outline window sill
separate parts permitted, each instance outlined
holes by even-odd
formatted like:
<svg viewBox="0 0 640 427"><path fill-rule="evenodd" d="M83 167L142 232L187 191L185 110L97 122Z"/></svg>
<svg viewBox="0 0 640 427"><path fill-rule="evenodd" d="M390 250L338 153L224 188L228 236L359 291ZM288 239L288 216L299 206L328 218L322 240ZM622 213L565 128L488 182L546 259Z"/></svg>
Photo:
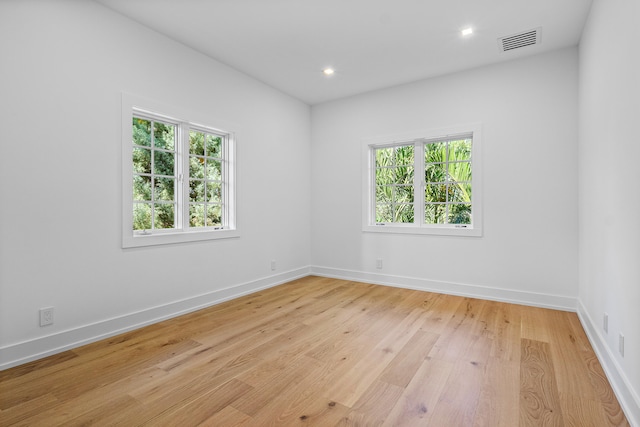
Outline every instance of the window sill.
<svg viewBox="0 0 640 427"><path fill-rule="evenodd" d="M452 236L475 237L482 237L482 229L469 227L470 228L444 227L424 227L409 225L386 225L364 225L362 231L365 232L381 233L404 234L429 235Z"/></svg>
<svg viewBox="0 0 640 427"><path fill-rule="evenodd" d="M163 233L143 235L143 234L123 236L122 243L122 248L130 248L182 243L211 240L215 240L232 238L236 238L240 236L239 230L232 230L191 231L190 232L180 231L169 233Z"/></svg>

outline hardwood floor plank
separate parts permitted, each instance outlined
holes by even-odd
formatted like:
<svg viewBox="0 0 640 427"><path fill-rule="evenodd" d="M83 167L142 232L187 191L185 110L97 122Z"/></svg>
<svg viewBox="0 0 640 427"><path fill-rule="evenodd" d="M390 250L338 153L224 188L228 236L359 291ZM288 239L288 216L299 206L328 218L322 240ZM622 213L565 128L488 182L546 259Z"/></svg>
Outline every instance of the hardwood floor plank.
<svg viewBox="0 0 640 427"><path fill-rule="evenodd" d="M591 400L597 399L596 392L592 386L586 364L580 355L581 346L567 318L576 314L558 311L549 313L549 319L554 324L554 328L549 331L549 347L551 352L557 385L559 392L564 395L568 395Z"/></svg>
<svg viewBox="0 0 640 427"><path fill-rule="evenodd" d="M522 351L520 375L521 380L520 399L520 426L537 426L541 425L560 426L565 425L559 398L556 380L550 350L548 343L525 339L522 339Z"/></svg>
<svg viewBox="0 0 640 427"><path fill-rule="evenodd" d="M565 426L586 427L598 427L603 425L607 425L606 416L601 406L596 402L580 397L573 396L560 393L560 401L565 421Z"/></svg>
<svg viewBox="0 0 640 427"><path fill-rule="evenodd" d="M404 391L405 387L399 386L382 381L375 381L353 406L347 417L339 425L370 426L381 426Z"/></svg>
<svg viewBox="0 0 640 427"><path fill-rule="evenodd" d="M602 367L594 353L585 350L581 353L590 379L590 385L597 397L596 400L602 408L605 414L607 421L607 425L613 425L626 426L628 423L620 406L606 377Z"/></svg>
<svg viewBox="0 0 640 427"><path fill-rule="evenodd" d="M469 426L473 424L475 414L482 389L484 377L484 365L466 360L460 358L452 367L446 383L433 410L431 421L432 425L437 426Z"/></svg>
<svg viewBox="0 0 640 427"><path fill-rule="evenodd" d="M204 393L196 395L193 399L184 402L180 404L171 406L163 410L153 417L148 420L144 425L153 426L158 426L162 425L171 426L177 426L198 425L206 421L222 410L253 389L254 388L236 379L232 379L218 387Z"/></svg>
<svg viewBox="0 0 640 427"><path fill-rule="evenodd" d="M445 326L429 354L429 357L447 360L454 362L467 354L472 342L471 338L479 335L473 332L477 332L474 326L478 316L484 305L483 301L465 298L464 303L459 305L457 310Z"/></svg>
<svg viewBox="0 0 640 427"><path fill-rule="evenodd" d="M496 315L493 320L493 324L490 327L492 331L493 346L491 350L491 357L506 361L520 361L520 353L521 347L520 343L521 333L521 306L511 304L493 303L496 307Z"/></svg>
<svg viewBox="0 0 640 427"><path fill-rule="evenodd" d="M548 334L551 326L547 318L547 316L553 312L553 310L543 309L526 306L520 306L521 328L521 338L542 342L549 342L549 336Z"/></svg>
<svg viewBox="0 0 640 427"><path fill-rule="evenodd" d="M338 403L325 398L321 396L316 396L307 407L302 410L302 413L295 422L287 422L280 425L286 426L295 425L324 427L325 426L335 426L340 424L346 417L349 409ZM261 424L255 424L257 427Z"/></svg>
<svg viewBox="0 0 640 427"><path fill-rule="evenodd" d="M348 407L352 406L375 380L402 348L420 328L424 320L424 311L416 309L398 323L396 327L389 330L375 348L366 355L363 355L361 359L350 371L327 390L325 396Z"/></svg>
<svg viewBox="0 0 640 427"><path fill-rule="evenodd" d="M428 360L424 361L384 422L383 426L396 427L406 426L408 427L429 425L435 408L446 385L453 368L453 363L436 359Z"/></svg>
<svg viewBox="0 0 640 427"><path fill-rule="evenodd" d="M254 417L258 414L260 410L279 397L289 389L294 389L297 384L303 381L309 370L318 369L321 363L314 359L303 356L283 370L279 375L255 385L253 390L247 393L237 400L231 406L248 415ZM276 416L279 414L271 414Z"/></svg>
<svg viewBox="0 0 640 427"><path fill-rule="evenodd" d="M149 425L268 426L272 425L363 426L463 426L572 425L622 426L629 425L575 313L571 313L335 279L310 276L24 365L0 372L0 426Z"/></svg>
<svg viewBox="0 0 640 427"><path fill-rule="evenodd" d="M47 393L25 402L0 411L0 425L14 425L26 419L34 416L41 412L45 411L58 405L60 402L57 398L50 393Z"/></svg>
<svg viewBox="0 0 640 427"><path fill-rule="evenodd" d="M505 361L500 358L490 357L486 365L479 398L474 417L473 425L479 427L512 427L519 425L520 375L520 361Z"/></svg>
<svg viewBox="0 0 640 427"><path fill-rule="evenodd" d="M199 426L206 427L211 427L232 426L236 427L249 426L253 423L253 419L247 415L230 406L226 406L221 410L208 419L202 422Z"/></svg>
<svg viewBox="0 0 640 427"><path fill-rule="evenodd" d="M418 330L385 369L380 376L380 381L396 385L400 387L405 388L428 355L434 345L439 338L439 335Z"/></svg>
<svg viewBox="0 0 640 427"><path fill-rule="evenodd" d="M311 359L306 359L314 363L306 363L303 368L304 374L299 381L289 385L284 392L276 396L259 410L253 417L254 425L294 425L302 422L306 424L327 425L336 424L332 420L346 415L348 408L335 402L318 395L316 387L331 370L330 365Z"/></svg>

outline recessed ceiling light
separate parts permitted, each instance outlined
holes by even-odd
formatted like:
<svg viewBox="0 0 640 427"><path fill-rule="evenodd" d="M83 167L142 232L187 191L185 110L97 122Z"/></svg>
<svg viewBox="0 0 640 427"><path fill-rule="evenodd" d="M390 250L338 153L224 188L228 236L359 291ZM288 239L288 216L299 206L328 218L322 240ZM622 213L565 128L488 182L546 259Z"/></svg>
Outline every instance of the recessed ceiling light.
<svg viewBox="0 0 640 427"><path fill-rule="evenodd" d="M473 33L473 29L470 27L468 28L466 28L461 31L462 35L465 36L471 35Z"/></svg>
<svg viewBox="0 0 640 427"><path fill-rule="evenodd" d="M326 68L323 70L323 74L330 76L334 74L335 72L335 70L331 68Z"/></svg>

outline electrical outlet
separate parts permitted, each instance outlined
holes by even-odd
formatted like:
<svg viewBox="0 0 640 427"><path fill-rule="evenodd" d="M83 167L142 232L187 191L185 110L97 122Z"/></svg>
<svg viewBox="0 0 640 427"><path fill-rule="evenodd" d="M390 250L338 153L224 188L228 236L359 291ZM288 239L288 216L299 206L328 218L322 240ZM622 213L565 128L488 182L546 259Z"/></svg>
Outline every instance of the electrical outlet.
<svg viewBox="0 0 640 427"><path fill-rule="evenodd" d="M377 258L376 261L376 268L378 269L382 269L383 267L383 260L381 258Z"/></svg>
<svg viewBox="0 0 640 427"><path fill-rule="evenodd" d="M40 323L40 327L50 325L54 323L54 308L52 307L49 307L45 308L41 308L39 311Z"/></svg>
<svg viewBox="0 0 640 427"><path fill-rule="evenodd" d="M608 332L608 315L609 314L605 313L603 315L603 329L607 334Z"/></svg>
<svg viewBox="0 0 640 427"><path fill-rule="evenodd" d="M619 335L619 351L622 357L624 357L624 336L621 332Z"/></svg>
<svg viewBox="0 0 640 427"><path fill-rule="evenodd" d="M276 269L276 262L275 260L271 260L270 267L272 271L275 271Z"/></svg>

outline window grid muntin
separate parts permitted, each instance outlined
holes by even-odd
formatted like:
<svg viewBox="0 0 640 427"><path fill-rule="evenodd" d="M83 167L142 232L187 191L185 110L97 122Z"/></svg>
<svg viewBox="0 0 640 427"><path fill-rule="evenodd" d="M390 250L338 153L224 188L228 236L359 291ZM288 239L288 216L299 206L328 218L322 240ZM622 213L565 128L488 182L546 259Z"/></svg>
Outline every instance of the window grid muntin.
<svg viewBox="0 0 640 427"><path fill-rule="evenodd" d="M178 185L177 186L178 176L177 172L178 164L178 152L179 124L175 122L148 115L141 112L134 112L132 119L132 128L136 119L148 121L150 125L150 138L148 146L137 144L134 137L132 135L132 162L134 162L133 153L136 149L149 151L149 168L150 172L136 172L134 167L132 176L134 181L136 176L145 177L150 177L150 200L135 200L135 194L132 199L133 231L145 234L149 231L160 231L172 230L177 228L176 216L178 209L176 198ZM156 147L156 122L173 127L174 150ZM156 178L169 178L174 180L173 197L173 201L159 200L156 196ZM173 226L160 228L156 226L156 205L173 205ZM173 175L156 173L156 152L162 152L171 154L173 158ZM136 206L149 206L150 215L150 228L136 228L135 219Z"/></svg>
<svg viewBox="0 0 640 427"><path fill-rule="evenodd" d="M231 155L230 140L230 134L220 132L210 128L172 119L163 115L133 108L133 119L142 119L150 122L151 134L150 146L136 144L132 140L132 152L135 148L150 150L150 173L143 173L132 170L132 177L139 176L146 176L151 177L151 184L152 200L135 200L135 195L132 195L132 216L135 211L137 205L146 205L150 207L150 217L152 227L147 229L135 229L135 217L134 219L133 230L134 234L146 235L173 232L183 230L216 230L230 228L230 191L231 187L230 178L229 156ZM220 224L215 226L190 227L189 220L189 208L190 204L189 195L189 160L190 156L189 141L189 131L194 131L215 136L221 138L220 157L209 156L209 158L220 162L220 180L206 180L210 182L220 182L220 202L216 205L220 206ZM174 137L174 150L155 147L155 122L175 126ZM173 153L174 157L174 175L154 174L155 156L155 151ZM155 205L173 205L174 226L170 228L156 228L155 223ZM155 196L155 182L154 177L163 178L169 178L174 180L174 196L173 201L158 200ZM185 180L183 170L186 174Z"/></svg>
<svg viewBox="0 0 640 427"><path fill-rule="evenodd" d="M424 190L425 200L422 221L428 225L473 225L473 199L470 195L468 202L464 202L450 201L449 198L452 192L451 188L460 184L471 184L471 192L473 195L473 162L472 158L473 148L473 135L462 135L460 136L443 139L434 139L424 142L425 150L424 161L425 177ZM427 161L427 153L426 146L429 144L445 144L445 161L441 161L431 162ZM456 164L469 164L470 179L460 181L451 178L450 165ZM450 222L451 210L451 206L469 206L469 222ZM451 144L461 142L468 143L469 147L468 152L468 158L460 160L451 160ZM444 181L427 181L426 174L429 165L445 165L445 171ZM438 223L427 222L427 214L430 205L435 207L439 205L444 205L445 209L444 216L444 222L436 222ZM444 193L445 197L445 201L427 202L427 193L429 186L444 185L445 187Z"/></svg>
<svg viewBox="0 0 640 427"><path fill-rule="evenodd" d="M201 127L195 126L191 126L187 135L187 161L187 167L190 167L190 162L191 158L204 159L204 171L203 178L192 178L188 172L185 182L187 187L186 191L190 191L190 182L203 182L203 202L192 202L190 195L187 199L185 205L185 212L187 220L185 222L185 228L198 229L219 229L229 227L229 210L228 206L229 198L229 170L228 166L229 146L229 135ZM218 157L212 156L207 156L206 139L207 135L220 138L220 154ZM200 133L204 135L203 150L203 155L191 153L191 132L196 133ZM204 226L191 226L191 207L201 205L204 209L203 214ZM218 183L220 188L220 201L217 203L208 203L207 199L208 195L207 187L207 183ZM220 162L220 174L219 179L208 179L207 164L207 159ZM207 225L208 219L208 206L212 206L219 207L219 224L211 226Z"/></svg>
<svg viewBox="0 0 640 427"><path fill-rule="evenodd" d="M412 222L415 222L415 177L416 171L415 164L416 152L414 143L405 143L407 142L390 145L377 146L372 150L373 174L373 196L372 213L375 224L406 224L411 223L406 221L398 221L398 217L399 209L405 209L408 207L413 211L412 216ZM389 170L393 172L393 180L391 184L382 185L378 185L378 171ZM399 202L396 197L399 188L403 188L408 187L413 188L411 200L408 202ZM390 202L379 203L377 195L379 187L390 187L391 191L391 195ZM411 147L412 155L412 161L398 163L398 153L399 149ZM380 166L377 153L383 150L391 150L391 163ZM399 184L397 170L403 168L411 169L409 184L409 176ZM391 212L391 221L378 221L378 211L385 209Z"/></svg>
<svg viewBox="0 0 640 427"><path fill-rule="evenodd" d="M371 217L375 225L414 225L432 227L473 226L473 159L473 133L466 133L443 138L417 139L410 143L404 142L398 143L370 145L372 172L371 177L372 183L370 196L372 201L371 205ZM386 167L392 169L395 165L379 167L376 154L377 150L414 145L414 192L413 203L415 210L413 223L387 222L378 222L377 209L381 205L378 201L377 192L379 187L377 179L377 171ZM444 143L446 148L445 161L437 162L426 162L426 145L434 143ZM431 184L442 184L446 185L445 196L445 202L426 202L426 187ZM471 188L469 202L462 202L450 200L450 188L459 184L470 184ZM449 165L468 163L471 175L469 180L460 181L452 180L449 174ZM428 165L440 164L446 166L445 181L426 181L425 171ZM469 141L468 158L461 160L451 160L450 155L451 144L460 141ZM451 206L462 206L467 204L470 208L470 221L466 223L449 222L452 214ZM444 223L426 223L427 206L445 205ZM390 203L382 204L388 206L393 206L394 199ZM394 181L393 188L397 187L398 183ZM416 159L422 159L419 163Z"/></svg>

